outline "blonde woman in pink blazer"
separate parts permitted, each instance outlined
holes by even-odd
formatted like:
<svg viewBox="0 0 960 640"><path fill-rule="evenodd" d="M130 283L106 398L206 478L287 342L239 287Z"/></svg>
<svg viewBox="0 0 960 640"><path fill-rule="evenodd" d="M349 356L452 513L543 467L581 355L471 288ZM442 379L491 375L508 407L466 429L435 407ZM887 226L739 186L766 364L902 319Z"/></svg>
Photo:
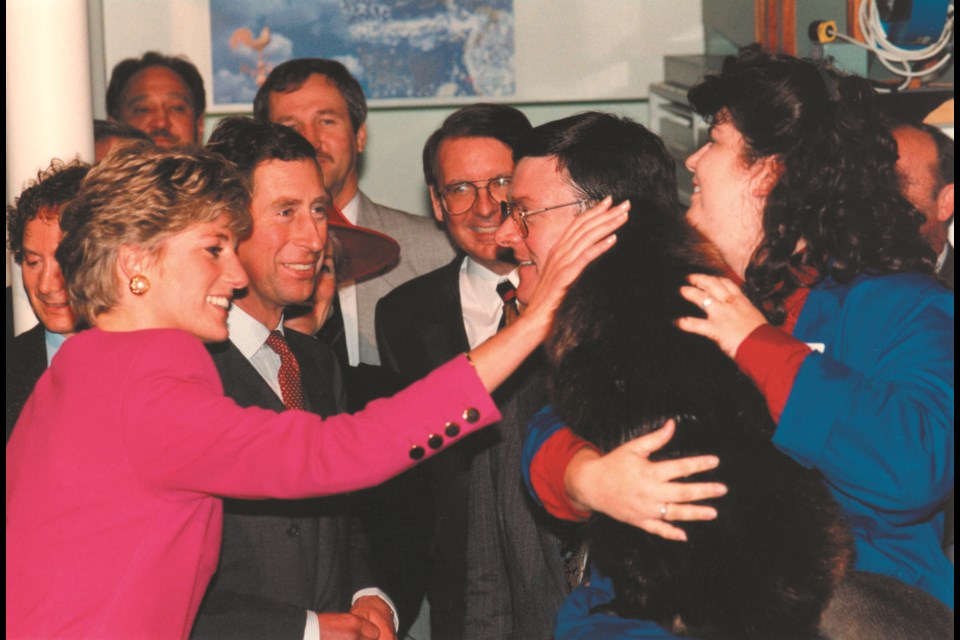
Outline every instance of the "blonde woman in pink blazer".
<svg viewBox="0 0 960 640"><path fill-rule="evenodd" d="M522 318L466 357L456 358L395 397L371 403L363 412L326 419L301 411L272 412L254 408L242 409L223 396L217 371L202 343L227 339L226 318L233 292L248 283L235 254L236 238L250 229L247 188L223 159L203 151L160 151L134 147L122 150L91 171L78 197L61 216L65 237L58 253L74 307L94 327L65 343L25 407L6 452L6 628L8 637L186 638L217 560L221 534L221 498L298 498L342 492L375 485L499 418L489 393L543 340L562 292L586 264L612 244L612 231L626 219L626 209L605 201L582 216L544 269L543 283Z"/></svg>

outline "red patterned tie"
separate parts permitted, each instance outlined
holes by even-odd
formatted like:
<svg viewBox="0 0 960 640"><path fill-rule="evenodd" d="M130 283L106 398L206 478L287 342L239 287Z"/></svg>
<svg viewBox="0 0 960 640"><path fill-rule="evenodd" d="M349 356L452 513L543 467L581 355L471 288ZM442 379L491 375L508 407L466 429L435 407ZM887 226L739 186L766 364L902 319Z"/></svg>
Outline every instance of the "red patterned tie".
<svg viewBox="0 0 960 640"><path fill-rule="evenodd" d="M304 409L304 399L302 383L299 365L291 351L282 333L277 330L273 330L265 343L280 356L281 363L279 373L279 383L284 404L288 409Z"/></svg>
<svg viewBox="0 0 960 640"><path fill-rule="evenodd" d="M503 302L503 314L499 323L498 330L514 322L519 316L519 312L516 295L516 289L512 283L508 280L504 280L497 285L496 289Z"/></svg>

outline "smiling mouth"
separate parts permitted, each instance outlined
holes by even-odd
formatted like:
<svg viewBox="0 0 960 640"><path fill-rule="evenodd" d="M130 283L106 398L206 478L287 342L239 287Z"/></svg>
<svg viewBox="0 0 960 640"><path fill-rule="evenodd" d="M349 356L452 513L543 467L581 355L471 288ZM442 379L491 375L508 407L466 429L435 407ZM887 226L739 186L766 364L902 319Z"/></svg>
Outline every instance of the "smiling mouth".
<svg viewBox="0 0 960 640"><path fill-rule="evenodd" d="M282 263L284 267L285 267L294 271L303 272L312 272L316 270L317 264L315 261L310 263Z"/></svg>
<svg viewBox="0 0 960 640"><path fill-rule="evenodd" d="M231 303L230 297L224 296L215 296L211 295L206 297L206 301L212 305L225 310L229 310Z"/></svg>

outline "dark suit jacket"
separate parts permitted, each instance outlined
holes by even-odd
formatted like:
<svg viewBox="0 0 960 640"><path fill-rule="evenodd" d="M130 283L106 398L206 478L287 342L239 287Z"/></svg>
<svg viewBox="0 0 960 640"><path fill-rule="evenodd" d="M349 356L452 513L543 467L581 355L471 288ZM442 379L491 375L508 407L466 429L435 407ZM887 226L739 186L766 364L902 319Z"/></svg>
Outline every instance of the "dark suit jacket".
<svg viewBox="0 0 960 640"><path fill-rule="evenodd" d="M364 533L354 515L350 495L297 501L224 501L223 541L218 570L211 582L193 630L192 638L302 638L308 609L319 612L347 612L356 589L377 585ZM300 366L307 409L324 417L339 413L343 405L343 391L338 367L331 350L312 338L287 329L286 339ZM284 408L281 400L234 345L228 342L209 347L223 383L225 394L244 406L258 406L279 411Z"/></svg>
<svg viewBox="0 0 960 640"><path fill-rule="evenodd" d="M429 590L432 636L439 640L477 635L463 625L468 609L483 610L479 615L493 614L491 602L467 602L468 594L477 592L467 580L468 572L503 579L484 585L498 591L505 600L529 603L530 612L518 607L511 614L550 620L564 594L558 539L547 540L547 548L541 549L539 535L532 523L534 508L519 482L519 448L516 457L515 482L489 472L491 458L502 459L501 434L516 432L518 439L530 415L542 405L535 385L531 396L528 381L536 364L530 361L493 395L506 420L431 460L426 468L431 477L436 511L433 569ZM459 270L464 256L459 256L449 264L398 287L379 302L376 317L378 341L383 364L415 379L469 348L460 301ZM502 526L532 539L513 551L499 548ZM481 499L485 513L488 508L506 517L495 523L495 516L478 520L470 516L475 501ZM482 557L468 553L468 538L476 535L485 539ZM509 581L504 571L527 572L529 581ZM502 564L509 559L517 563L501 572ZM482 634L486 638L506 638L498 633ZM560 582L543 579L553 572ZM515 586L525 592L514 593Z"/></svg>
<svg viewBox="0 0 960 640"><path fill-rule="evenodd" d="M47 367L47 360L43 325L38 325L14 338L6 354L6 440L9 441L12 431L25 403L37 382Z"/></svg>
<svg viewBox="0 0 960 640"><path fill-rule="evenodd" d="M568 592L560 549L564 542L575 547L580 538L580 527L554 519L532 501L521 480L521 454L527 425L531 417L547 403L547 378L542 354L536 353L515 376L516 389L507 389L507 399L496 398L504 420L493 427L501 439L498 445L478 454L471 471L467 550L468 563L466 611L463 639L543 640L552 637L555 615Z"/></svg>

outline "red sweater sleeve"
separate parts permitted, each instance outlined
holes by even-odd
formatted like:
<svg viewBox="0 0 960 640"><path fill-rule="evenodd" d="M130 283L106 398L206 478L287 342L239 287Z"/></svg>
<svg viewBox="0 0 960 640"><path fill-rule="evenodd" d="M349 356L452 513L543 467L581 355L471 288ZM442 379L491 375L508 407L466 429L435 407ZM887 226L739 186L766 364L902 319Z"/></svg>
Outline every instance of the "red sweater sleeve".
<svg viewBox="0 0 960 640"><path fill-rule="evenodd" d="M804 360L811 351L810 347L779 329L766 324L757 328L742 342L737 351L735 361L742 371L752 379L766 399L769 411L775 422L778 422L788 398L797 374Z"/></svg>
<svg viewBox="0 0 960 640"><path fill-rule="evenodd" d="M565 489L564 477L567 466L574 455L583 448L595 448L590 443L574 435L570 429L565 427L556 432L546 441L535 455L530 467L531 483L535 492L548 512L555 517L565 520L582 521L589 517L590 513L576 510L570 502Z"/></svg>

